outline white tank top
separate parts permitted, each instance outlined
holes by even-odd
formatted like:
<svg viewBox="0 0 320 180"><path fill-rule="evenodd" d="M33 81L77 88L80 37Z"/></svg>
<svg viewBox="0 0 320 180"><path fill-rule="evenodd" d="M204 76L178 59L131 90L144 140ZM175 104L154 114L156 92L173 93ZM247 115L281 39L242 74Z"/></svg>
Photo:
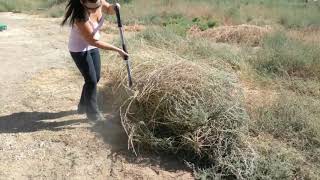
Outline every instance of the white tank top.
<svg viewBox="0 0 320 180"><path fill-rule="evenodd" d="M70 52L81 52L86 51L97 48L98 47L92 46L83 38L78 29L77 26L73 25L71 29L68 47ZM98 23L94 22L89 18L89 22L92 26L93 30L92 34L94 35L94 39L97 40L101 39L100 38L100 33L99 31L102 26L104 22L104 16L102 16Z"/></svg>

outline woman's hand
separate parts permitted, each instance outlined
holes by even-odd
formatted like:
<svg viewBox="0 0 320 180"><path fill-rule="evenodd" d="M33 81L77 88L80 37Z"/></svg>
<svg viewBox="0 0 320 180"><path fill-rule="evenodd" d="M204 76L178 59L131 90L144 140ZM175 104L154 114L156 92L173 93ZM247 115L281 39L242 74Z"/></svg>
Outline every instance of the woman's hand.
<svg viewBox="0 0 320 180"><path fill-rule="evenodd" d="M119 49L118 52L121 57L126 60L127 60L129 56L128 53L127 53L121 49Z"/></svg>
<svg viewBox="0 0 320 180"><path fill-rule="evenodd" d="M109 3L105 0L102 0L102 9L104 13L112 15L116 13L114 9L114 6L118 6L119 10L120 9L120 5L121 4L117 3L114 5L113 5Z"/></svg>
<svg viewBox="0 0 320 180"><path fill-rule="evenodd" d="M113 6L117 6L120 11L120 9L121 7L119 3L117 3Z"/></svg>

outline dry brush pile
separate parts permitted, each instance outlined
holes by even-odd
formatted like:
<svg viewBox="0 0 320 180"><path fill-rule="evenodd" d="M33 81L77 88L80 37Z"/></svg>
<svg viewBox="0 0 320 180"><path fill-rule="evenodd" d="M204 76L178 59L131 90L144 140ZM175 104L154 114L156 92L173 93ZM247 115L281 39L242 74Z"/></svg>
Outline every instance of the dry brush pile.
<svg viewBox="0 0 320 180"><path fill-rule="evenodd" d="M206 38L212 40L216 42L246 44L252 46L256 46L261 45L261 43L263 39L267 34L271 32L271 28L269 27L260 27L260 26L241 24L243 25L227 26L222 26L202 31L196 26L192 27L188 32L188 35L192 37L199 37Z"/></svg>
<svg viewBox="0 0 320 180"><path fill-rule="evenodd" d="M254 154L246 142L246 138L248 130L248 120L246 112L243 108L241 91L237 84L237 78L232 74L199 62L191 62L167 51L148 46L142 43L136 46L144 48L130 54L134 60L132 74L133 72L134 86L130 91L127 86L125 67L119 65L118 59L110 62L107 74L117 96L123 100L120 109L122 124L128 135L130 148L137 153L141 150L149 150L157 152L175 154L194 165L195 169L204 168L208 170L205 176L212 177L232 176L242 180L254 172Z"/></svg>

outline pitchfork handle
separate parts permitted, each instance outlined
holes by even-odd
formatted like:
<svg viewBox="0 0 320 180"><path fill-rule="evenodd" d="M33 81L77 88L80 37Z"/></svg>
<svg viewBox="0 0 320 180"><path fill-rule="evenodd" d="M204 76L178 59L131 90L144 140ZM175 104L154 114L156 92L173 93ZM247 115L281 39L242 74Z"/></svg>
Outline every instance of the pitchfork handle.
<svg viewBox="0 0 320 180"><path fill-rule="evenodd" d="M117 21L118 23L118 27L121 28L122 26L122 24L120 15L119 6L117 2L114 7L115 12L116 12Z"/></svg>
<svg viewBox="0 0 320 180"><path fill-rule="evenodd" d="M122 26L122 23L120 14L119 5L117 2L114 7L114 9L116 13L117 20L118 26L120 30L120 34L122 43L122 47L125 52L128 53L126 45L124 41ZM123 59L128 60L128 56L124 56L126 57Z"/></svg>

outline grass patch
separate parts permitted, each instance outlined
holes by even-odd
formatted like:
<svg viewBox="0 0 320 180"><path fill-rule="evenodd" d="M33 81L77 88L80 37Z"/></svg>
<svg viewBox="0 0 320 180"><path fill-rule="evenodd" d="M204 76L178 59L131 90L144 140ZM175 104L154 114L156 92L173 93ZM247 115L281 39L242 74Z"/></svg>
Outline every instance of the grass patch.
<svg viewBox="0 0 320 180"><path fill-rule="evenodd" d="M257 55L252 62L254 67L262 74L276 75L284 77L296 77L316 79L320 79L320 63L319 59L320 55L320 46L316 44L307 44L300 41L288 38L284 33L275 33L265 39L263 43L263 47L258 51Z"/></svg>
<svg viewBox="0 0 320 180"><path fill-rule="evenodd" d="M65 12L65 4L63 3L64 4L59 4L51 6L47 12L47 13L49 17L58 18L63 16Z"/></svg>
<svg viewBox="0 0 320 180"><path fill-rule="evenodd" d="M239 69L240 64L242 60L242 57L238 55L238 51L234 47L227 45L220 45L212 43L208 40L201 38L185 38L174 33L172 29L164 28L149 28L139 34L137 38L144 39L148 45L167 50L180 56L190 61L199 62L204 62L211 66L224 69L226 70L231 68L235 69Z"/></svg>
<svg viewBox="0 0 320 180"><path fill-rule="evenodd" d="M285 79L281 81L281 82L287 89L292 91L299 95L303 96L303 95L311 97L318 98L320 97L320 85L319 81L315 80L307 80L298 78L292 78L290 79Z"/></svg>
<svg viewBox="0 0 320 180"><path fill-rule="evenodd" d="M284 95L280 95L280 99L274 104L270 107L263 107L258 109L259 119L258 117L257 126L259 131L263 131L272 134L276 138L284 139L300 149L320 148L320 135L319 131L320 125L320 111L318 107L320 103L319 101L312 100L311 98L294 96L290 97Z"/></svg>
<svg viewBox="0 0 320 180"><path fill-rule="evenodd" d="M265 1L255 0L241 0L241 16L242 22L246 21L250 23L257 24L279 24L287 28L303 28L313 26L319 27L320 23L318 20L320 17L319 12L320 2L312 2L312 1L307 4L301 0L294 0L290 1L286 0L278 1L280 0L269 0Z"/></svg>
<svg viewBox="0 0 320 180"><path fill-rule="evenodd" d="M162 19L163 15L172 14L179 14L191 20L198 17L211 19L220 24L235 25L244 23L248 23L256 25L269 25L274 24L281 25L287 28L319 27L320 23L319 21L320 17L319 12L320 6L320 2L310 2L307 4L302 1L297 0L291 1L284 0L280 1L276 0L267 0L263 1L259 0L241 0L237 1L231 0L187 0L189 1L181 0L170 1L166 0L153 1L147 0L136 0L124 6L124 18L130 22L141 23L148 24L153 21Z"/></svg>
<svg viewBox="0 0 320 180"><path fill-rule="evenodd" d="M255 179L266 180L280 180L303 179L316 179L320 176L317 170L317 166L313 166L312 164L308 163L302 153L291 147L281 142L274 139L266 134L261 133L258 137L250 138L255 150L259 155L256 160L255 173L250 179L255 180Z"/></svg>
<svg viewBox="0 0 320 180"><path fill-rule="evenodd" d="M197 18L211 19L211 22L207 23L211 26L215 23L212 22L222 22L226 19L233 20L240 16L239 9L239 4L234 1L230 0L223 0L225 1L217 0L204 0L200 1L192 0L184 1L186 0L177 0L173 1L163 0L155 1L139 0L135 0L130 3L123 6L123 12L124 19L128 19L126 20L130 22L136 21L135 22L139 21L139 23L147 24L161 21L166 18L167 15L176 14L182 15L190 20ZM143 11L140 10L143 9Z"/></svg>
<svg viewBox="0 0 320 180"><path fill-rule="evenodd" d="M278 98L272 104L263 106L255 109L250 113L255 115L254 121L251 124L251 129L258 134L269 134L283 144L282 146L286 146L296 151L295 155L291 153L290 157L284 156L282 159L285 163L282 168L289 168L289 172L294 175L303 179L318 179L320 175L315 169L320 166L320 135L319 131L320 125L320 108L319 110L320 101L306 96L298 96L293 93L291 95L285 94L280 94ZM298 158L296 157L301 157L303 161L296 162L289 159ZM269 159L272 158L272 154L265 154L265 159ZM309 169L301 170L300 167L304 167L309 165ZM274 166L273 162L269 162L269 167ZM290 177L285 179L291 179Z"/></svg>
<svg viewBox="0 0 320 180"><path fill-rule="evenodd" d="M40 2L41 1L28 2L30 1L22 0L0 0L0 12L21 12L23 10L31 10L33 6L34 7L37 6Z"/></svg>
<svg viewBox="0 0 320 180"><path fill-rule="evenodd" d="M34 12L42 9L43 10L47 10L45 13L50 17L61 17L64 13L65 4L66 0L35 0L31 1L23 0L0 0L0 12Z"/></svg>
<svg viewBox="0 0 320 180"><path fill-rule="evenodd" d="M162 26L162 27L171 29L173 33L175 33L181 36L185 37L187 32L192 26L196 26L200 28L203 31L216 26L217 22L212 19L203 17L188 18L182 14L170 13L169 14L165 12L164 13L157 15L149 15L145 17L143 17L143 22L147 24Z"/></svg>

